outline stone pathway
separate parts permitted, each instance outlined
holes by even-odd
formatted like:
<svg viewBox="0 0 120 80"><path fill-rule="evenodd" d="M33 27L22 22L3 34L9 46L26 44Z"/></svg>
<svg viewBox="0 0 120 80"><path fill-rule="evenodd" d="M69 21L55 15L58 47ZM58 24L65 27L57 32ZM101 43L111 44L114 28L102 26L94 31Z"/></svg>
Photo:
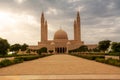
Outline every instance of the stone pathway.
<svg viewBox="0 0 120 80"><path fill-rule="evenodd" d="M0 69L0 75L15 75L19 74L17 75L30 74L41 74L39 75L44 74L69 74L67 75L74 74L120 74L120 68L112 66L106 64L100 63L93 61L80 58L68 55L64 55L64 54L62 55L55 55L39 59L31 61L29 61L22 63L18 64L3 68Z"/></svg>
<svg viewBox="0 0 120 80"><path fill-rule="evenodd" d="M0 74L1 76L9 75L13 76L11 75L111 75L109 76L113 75L116 76L114 75L120 76L120 68L118 67L113 66L101 63L100 63L93 61L80 58L69 55L62 54L60 55L54 55L47 57L31 61L29 61L22 63L18 64L3 68L0 69ZM119 78L120 80L120 77Z"/></svg>

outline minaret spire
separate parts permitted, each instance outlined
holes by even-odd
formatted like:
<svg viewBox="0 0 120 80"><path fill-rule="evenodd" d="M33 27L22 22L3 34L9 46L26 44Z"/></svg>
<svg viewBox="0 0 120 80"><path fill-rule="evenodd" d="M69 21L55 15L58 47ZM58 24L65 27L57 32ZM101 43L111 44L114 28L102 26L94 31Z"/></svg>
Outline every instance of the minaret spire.
<svg viewBox="0 0 120 80"><path fill-rule="evenodd" d="M77 15L77 24L79 28L80 26L80 15L78 10Z"/></svg>
<svg viewBox="0 0 120 80"><path fill-rule="evenodd" d="M78 10L77 15L77 16L74 22L74 40L79 41L81 41L81 37L80 24L80 15Z"/></svg>
<svg viewBox="0 0 120 80"><path fill-rule="evenodd" d="M77 17L80 17L79 11L77 11Z"/></svg>
<svg viewBox="0 0 120 80"><path fill-rule="evenodd" d="M44 13L42 11L41 18L41 23L44 23L45 18L44 17Z"/></svg>
<svg viewBox="0 0 120 80"><path fill-rule="evenodd" d="M47 41L47 33L48 33L47 29L48 25L47 24L47 20L45 21L44 13L42 11L41 18L41 42L43 42Z"/></svg>

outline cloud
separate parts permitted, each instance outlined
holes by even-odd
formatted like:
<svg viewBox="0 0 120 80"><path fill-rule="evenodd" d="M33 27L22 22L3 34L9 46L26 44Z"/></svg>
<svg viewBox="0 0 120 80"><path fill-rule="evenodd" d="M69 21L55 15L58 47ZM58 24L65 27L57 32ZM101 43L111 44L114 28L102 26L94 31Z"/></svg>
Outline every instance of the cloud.
<svg viewBox="0 0 120 80"><path fill-rule="evenodd" d="M6 12L0 12L0 23L1 21L0 28L0 32L1 32L0 36L9 40L9 42L13 44L14 43L24 43L25 40L26 44L28 40L30 44L31 43L33 43L30 41L34 41L36 38L39 39L38 37L31 38L33 37L30 36L37 36L35 35L39 34L37 30L39 29L39 22L38 24L35 17L34 19L34 16L26 14L21 14Z"/></svg>
<svg viewBox="0 0 120 80"><path fill-rule="evenodd" d="M27 0L13 0L19 4L21 4L25 1Z"/></svg>
<svg viewBox="0 0 120 80"><path fill-rule="evenodd" d="M71 3L79 1L80 0L68 0L69 3Z"/></svg>
<svg viewBox="0 0 120 80"><path fill-rule="evenodd" d="M49 7L47 11L46 12L47 15L53 15L51 14L57 15L58 13L58 11L54 8Z"/></svg>
<svg viewBox="0 0 120 80"><path fill-rule="evenodd" d="M48 22L49 30L49 39L53 39L54 34L62 25L62 27L69 35L69 39L73 39L73 22L76 17L76 11L80 11L81 20L82 36L82 40L85 41L86 45L88 43L96 43L101 40L108 39L112 40L113 41L120 41L119 37L120 33L120 25L119 27L120 21L120 0L59 0L61 1L55 0L0 0L0 11L4 14L0 14L1 19L0 20L0 32L2 32L2 34L0 34L1 37L5 37L12 44L16 43L20 43L37 44L38 41L40 41L40 17L42 10L45 14L45 17ZM2 16L1 15L4 15L4 17ZM6 22L6 23L3 22L7 21ZM7 16L7 20L6 18Z"/></svg>

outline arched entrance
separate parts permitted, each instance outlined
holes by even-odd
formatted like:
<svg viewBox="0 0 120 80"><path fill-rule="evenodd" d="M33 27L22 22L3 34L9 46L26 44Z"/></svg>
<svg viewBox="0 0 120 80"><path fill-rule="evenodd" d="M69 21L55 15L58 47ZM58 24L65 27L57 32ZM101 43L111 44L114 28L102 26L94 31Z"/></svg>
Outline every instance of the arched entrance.
<svg viewBox="0 0 120 80"><path fill-rule="evenodd" d="M58 53L66 53L67 49L66 47L57 47L56 49L55 47L55 52Z"/></svg>

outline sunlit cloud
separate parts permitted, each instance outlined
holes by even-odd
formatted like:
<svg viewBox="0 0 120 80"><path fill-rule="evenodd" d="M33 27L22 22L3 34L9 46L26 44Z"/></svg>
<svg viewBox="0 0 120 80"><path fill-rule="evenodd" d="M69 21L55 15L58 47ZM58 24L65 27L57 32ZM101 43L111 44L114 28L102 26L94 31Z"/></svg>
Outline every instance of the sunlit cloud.
<svg viewBox="0 0 120 80"><path fill-rule="evenodd" d="M27 0L13 0L19 4L21 4L25 1Z"/></svg>
<svg viewBox="0 0 120 80"><path fill-rule="evenodd" d="M10 14L12 13L0 12L0 28L3 28L9 26L7 25L11 26L16 25L17 22L16 21L15 17L12 15Z"/></svg>
<svg viewBox="0 0 120 80"><path fill-rule="evenodd" d="M78 0L68 0L69 3L80 1Z"/></svg>
<svg viewBox="0 0 120 80"><path fill-rule="evenodd" d="M58 13L56 9L54 8L50 8L52 7L48 8L48 11L47 9L46 14L53 15L51 14L57 15Z"/></svg>
<svg viewBox="0 0 120 80"><path fill-rule="evenodd" d="M34 44L32 45L37 44L38 41L40 41L40 16L42 11L44 11L45 15L45 18L48 22L48 31L49 39L53 39L55 31L56 32L62 25L62 27L68 34L69 39L73 39L73 22L76 16L76 12L79 11L80 11L81 22L82 40L85 41L85 44L90 43L96 43L101 40L108 39L112 40L113 41L120 41L120 25L119 27L120 21L120 0L74 0L28 0L0 0L0 37L5 38L11 43L9 44L21 43Z"/></svg>
<svg viewBox="0 0 120 80"><path fill-rule="evenodd" d="M17 14L8 12L4 12L0 11L0 23L1 21L0 27L9 26L7 25L12 26L20 26L24 23L27 23L37 25L38 24L35 19L34 16L33 16L26 14Z"/></svg>
<svg viewBox="0 0 120 80"><path fill-rule="evenodd" d="M10 39L8 40L12 43L16 42L17 43L21 42L19 43L24 43L23 38L26 39L26 42L28 38L29 40L30 35L28 35L32 32L30 31L35 29L33 28L37 28L38 27L39 29L39 24L34 16L27 14L21 14L9 12L4 12L0 11L0 23L1 21L0 28L0 32L1 32L0 36L4 37L5 38ZM23 34L24 36L21 38L21 37ZM36 33L32 33L32 35L34 34ZM33 32L35 31L31 31Z"/></svg>
<svg viewBox="0 0 120 80"><path fill-rule="evenodd" d="M74 9L77 11L81 11L85 9L84 6L79 6Z"/></svg>

